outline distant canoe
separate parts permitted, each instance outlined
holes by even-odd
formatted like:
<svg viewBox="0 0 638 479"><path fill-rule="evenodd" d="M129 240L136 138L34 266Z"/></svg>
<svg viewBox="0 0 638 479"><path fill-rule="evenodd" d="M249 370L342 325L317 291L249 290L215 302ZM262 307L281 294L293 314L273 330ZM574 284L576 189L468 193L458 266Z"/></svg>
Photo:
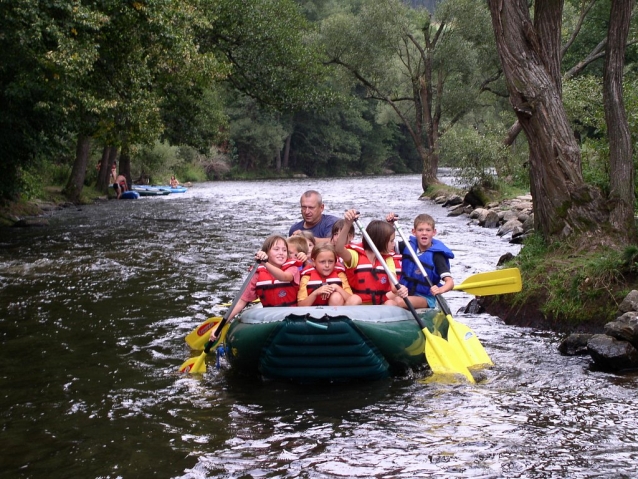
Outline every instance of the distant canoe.
<svg viewBox="0 0 638 479"><path fill-rule="evenodd" d="M140 185L133 185L133 191L137 192L141 196L163 196L171 194L171 190L164 188L155 187Z"/></svg>
<svg viewBox="0 0 638 479"><path fill-rule="evenodd" d="M160 186L160 188L164 188L168 189L173 193L182 193L186 192L188 188L184 186L170 187L172 186L167 185L165 186Z"/></svg>
<svg viewBox="0 0 638 479"><path fill-rule="evenodd" d="M347 306L325 307L287 307L253 308L246 310L230 325L225 339L226 353L231 367L241 373L259 375L267 379L281 379L304 383L321 381L338 382L354 380L376 380L396 375L404 375L426 369L425 338L416 321L407 310L391 306ZM444 314L437 310L426 310L420 316L432 330L440 329L444 337L447 332L447 321Z"/></svg>

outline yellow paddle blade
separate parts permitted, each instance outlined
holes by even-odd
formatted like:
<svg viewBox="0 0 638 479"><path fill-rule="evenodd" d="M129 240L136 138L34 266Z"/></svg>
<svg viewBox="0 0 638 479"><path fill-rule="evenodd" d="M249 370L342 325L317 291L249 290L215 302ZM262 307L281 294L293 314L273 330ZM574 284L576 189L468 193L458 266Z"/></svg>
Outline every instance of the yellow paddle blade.
<svg viewBox="0 0 638 479"><path fill-rule="evenodd" d="M464 324L458 322L449 315L447 317L449 323L448 338L449 343L457 350L462 352L464 363L467 367L473 367L485 365L492 366L493 364L488 354L483 347L474 331Z"/></svg>
<svg viewBox="0 0 638 479"><path fill-rule="evenodd" d="M452 345L442 338L433 335L427 327L422 330L426 337L425 351L426 359L434 374L449 375L463 375L471 383L475 383L473 376L467 368L462 358L464 354Z"/></svg>
<svg viewBox="0 0 638 479"><path fill-rule="evenodd" d="M181 365L178 372L185 373L195 374L197 373L202 374L206 372L206 366L205 361L206 353L203 353L197 357L190 358Z"/></svg>
<svg viewBox="0 0 638 479"><path fill-rule="evenodd" d="M223 307L228 307L233 303L222 303L218 305L220 306ZM252 304L260 303L260 298L257 298L250 303Z"/></svg>
<svg viewBox="0 0 638 479"><path fill-rule="evenodd" d="M210 317L197 328L187 335L185 339L187 343L192 349L199 350L203 350L206 342L209 340L212 331L222 319L221 317Z"/></svg>
<svg viewBox="0 0 638 479"><path fill-rule="evenodd" d="M510 268L491 272L475 274L469 277L459 285L454 285L454 290L462 290L476 296L485 296L512 293L521 291L522 287L522 282L519 268Z"/></svg>

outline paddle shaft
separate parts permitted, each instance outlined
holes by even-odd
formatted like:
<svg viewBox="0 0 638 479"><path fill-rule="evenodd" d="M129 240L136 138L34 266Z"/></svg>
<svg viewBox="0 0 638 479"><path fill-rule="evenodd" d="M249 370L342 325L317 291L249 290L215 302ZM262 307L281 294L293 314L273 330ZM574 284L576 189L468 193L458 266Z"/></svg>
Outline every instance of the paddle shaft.
<svg viewBox="0 0 638 479"><path fill-rule="evenodd" d="M354 222L362 234L371 250L373 251L377 259L382 265L388 277L391 281L394 287L397 288L400 286L398 281L390 269L382 255L372 241L366 230L361 225L357 218ZM423 331L426 327L408 298L402 298L417 322L419 326Z"/></svg>
<svg viewBox="0 0 638 479"><path fill-rule="evenodd" d="M397 222L395 221L393 222L395 229L399 234L404 243L408 249L411 255L413 260L416 264L422 274L426 279L431 289L433 284L426 272L422 264L408 239L406 238ZM434 295L441 309L446 316L452 315L449 309L445 303L438 295Z"/></svg>
<svg viewBox="0 0 638 479"><path fill-rule="evenodd" d="M248 287L252 278L256 272L260 261L256 261L245 280L241 287L239 291L235 296L229 308L223 317L218 326L216 330L220 332L225 325L229 318L235 306ZM208 354L212 348L218 341L217 339L213 340L209 340L204 348L204 352Z"/></svg>

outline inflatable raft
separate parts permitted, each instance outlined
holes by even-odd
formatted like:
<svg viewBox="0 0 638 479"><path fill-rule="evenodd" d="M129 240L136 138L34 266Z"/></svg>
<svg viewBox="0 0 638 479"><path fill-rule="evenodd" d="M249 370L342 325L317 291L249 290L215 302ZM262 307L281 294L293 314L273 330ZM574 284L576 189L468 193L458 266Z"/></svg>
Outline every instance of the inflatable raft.
<svg viewBox="0 0 638 479"><path fill-rule="evenodd" d="M244 374L257 374L266 379L281 379L299 382L366 380L376 380L397 375L404 375L426 369L424 334L409 311L394 306L359 306L319 307L294 307L254 308L246 310L230 325L225 338L226 354L232 369ZM437 310L425 310L421 315L423 321L434 334L437 330L444 338L447 333L447 321L444 314Z"/></svg>

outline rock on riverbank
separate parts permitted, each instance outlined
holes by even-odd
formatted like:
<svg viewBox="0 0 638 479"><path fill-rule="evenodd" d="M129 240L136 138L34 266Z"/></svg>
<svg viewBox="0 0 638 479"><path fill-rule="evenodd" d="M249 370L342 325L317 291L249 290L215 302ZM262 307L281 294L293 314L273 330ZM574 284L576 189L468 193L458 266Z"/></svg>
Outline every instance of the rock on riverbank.
<svg viewBox="0 0 638 479"><path fill-rule="evenodd" d="M534 218L531 195L523 195L515 198L483 205L476 195L469 192L462 199L460 195L442 196L435 197L433 201L449 209L448 216L457 216L466 215L480 226L488 228L498 229L496 235L501 236L511 235L510 243L521 244L526 237L534 231Z"/></svg>
<svg viewBox="0 0 638 479"><path fill-rule="evenodd" d="M602 370L615 371L638 368L638 291L632 290L619 306L618 317L604 326L604 334L572 334L563 340L559 347L559 351L565 355L580 355L589 354L595 366Z"/></svg>

